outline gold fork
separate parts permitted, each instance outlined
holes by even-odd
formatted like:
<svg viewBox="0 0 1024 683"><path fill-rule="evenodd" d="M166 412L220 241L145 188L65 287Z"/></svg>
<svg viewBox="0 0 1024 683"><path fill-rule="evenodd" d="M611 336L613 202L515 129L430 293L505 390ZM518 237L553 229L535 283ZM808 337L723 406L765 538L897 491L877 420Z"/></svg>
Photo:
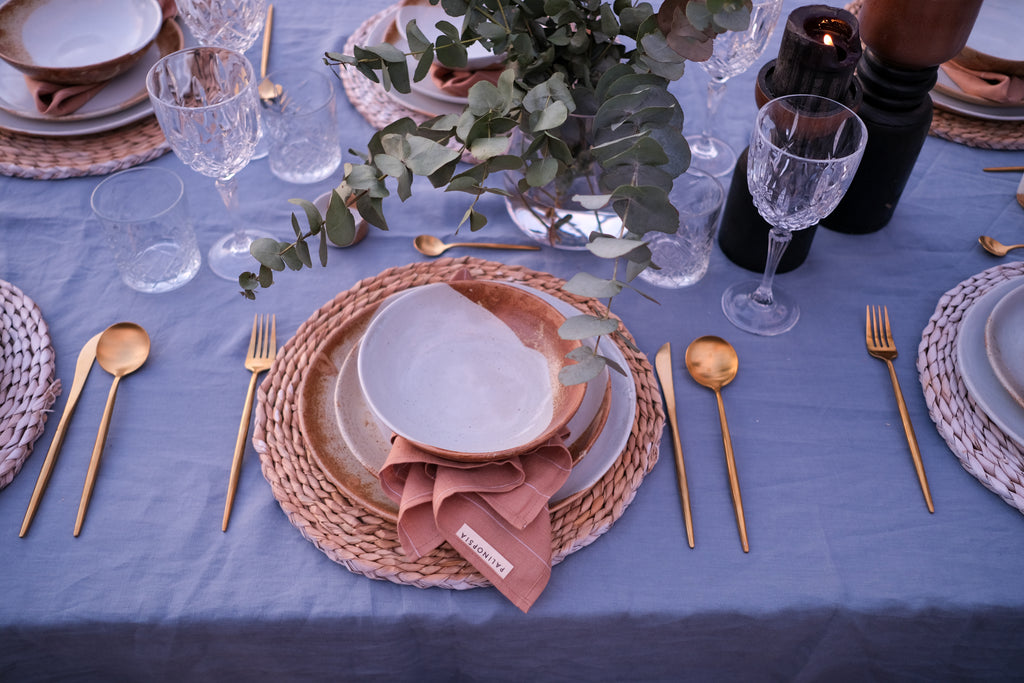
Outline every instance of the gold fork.
<svg viewBox="0 0 1024 683"><path fill-rule="evenodd" d="M886 362L890 375L904 428L919 481L929 512L935 512L920 452L909 414L892 361L897 357L897 349L892 336L887 307L876 307L868 306L866 310L866 345L870 355Z"/></svg>
<svg viewBox="0 0 1024 683"><path fill-rule="evenodd" d="M222 532L227 529L236 492L248 433L254 395L258 374L270 368L276 357L276 315L262 318L258 314L254 319L253 327L244 366L252 373L246 397L231 468L229 483L222 524Z"/></svg>

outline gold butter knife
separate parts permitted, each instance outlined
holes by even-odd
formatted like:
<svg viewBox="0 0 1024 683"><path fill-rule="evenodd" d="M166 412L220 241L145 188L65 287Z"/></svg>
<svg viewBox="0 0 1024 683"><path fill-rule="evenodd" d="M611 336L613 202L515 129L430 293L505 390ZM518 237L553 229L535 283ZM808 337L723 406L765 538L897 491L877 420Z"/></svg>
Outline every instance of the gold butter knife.
<svg viewBox="0 0 1024 683"><path fill-rule="evenodd" d="M82 389L95 359L97 344L102 332L91 338L82 348L78 357L72 384L65 407L52 442L45 458L27 509L20 532L18 537L24 537L27 533L47 485L65 436L68 424L74 411Z"/></svg>
<svg viewBox="0 0 1024 683"><path fill-rule="evenodd" d="M689 547L694 548L694 533L688 489L677 419L670 343L665 343L656 354L655 365L665 398L667 412L672 434L674 452L677 469L678 487L682 501L685 525Z"/></svg>

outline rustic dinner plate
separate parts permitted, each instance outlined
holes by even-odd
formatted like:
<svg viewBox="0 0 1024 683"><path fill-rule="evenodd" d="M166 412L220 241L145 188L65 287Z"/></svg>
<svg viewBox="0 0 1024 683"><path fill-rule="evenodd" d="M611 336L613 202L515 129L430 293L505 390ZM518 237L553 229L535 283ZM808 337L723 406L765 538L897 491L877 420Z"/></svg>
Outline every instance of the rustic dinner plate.
<svg viewBox="0 0 1024 683"><path fill-rule="evenodd" d="M1024 408L1024 287L1018 287L1001 298L992 311L987 320L985 330L985 342L988 359L996 376L1004 388L1020 405Z"/></svg>

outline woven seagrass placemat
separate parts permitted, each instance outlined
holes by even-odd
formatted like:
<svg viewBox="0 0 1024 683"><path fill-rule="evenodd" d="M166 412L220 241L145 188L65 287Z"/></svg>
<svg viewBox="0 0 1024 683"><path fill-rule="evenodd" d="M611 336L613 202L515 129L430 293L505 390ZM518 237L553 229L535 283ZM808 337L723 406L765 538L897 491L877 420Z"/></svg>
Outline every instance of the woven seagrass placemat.
<svg viewBox="0 0 1024 683"><path fill-rule="evenodd" d="M38 136L0 129L0 173L10 176L35 179L56 179L72 177L104 175L140 164L161 156L170 149L155 117L151 115L138 121L110 131L80 136L50 137Z"/></svg>
<svg viewBox="0 0 1024 683"><path fill-rule="evenodd" d="M930 134L939 138L977 148L1003 150L1024 150L1024 122L1012 121L995 121L972 118L934 107ZM846 10L857 16L862 4L862 0L855 0L845 6Z"/></svg>
<svg viewBox="0 0 1024 683"><path fill-rule="evenodd" d="M285 514L302 535L330 558L351 571L373 578L422 587L464 589L491 585L446 543L418 561L407 560L401 550L395 525L372 514L338 490L307 452L298 420L298 389L306 370L321 343L343 321L409 287L447 280L464 268L475 278L523 283L567 301L584 311L599 312L601 304L561 291L563 281L551 275L521 267L464 257L442 259L393 268L360 282L328 302L303 323L282 349L258 392L253 444L261 459L262 471ZM664 421L659 389L646 356L617 341L635 380L637 395L636 417L626 447L606 474L580 497L552 514L553 563L586 546L609 529L633 499L640 484L656 462Z"/></svg>
<svg viewBox="0 0 1024 683"><path fill-rule="evenodd" d="M60 380L55 378L55 361L47 326L37 305L15 286L0 279L0 489L6 487L20 470L25 460L31 452L35 441L43 432L49 410L60 391Z"/></svg>
<svg viewBox="0 0 1024 683"><path fill-rule="evenodd" d="M956 357L957 339L963 317L976 300L990 290L1013 278L1024 276L1024 263L1018 262L995 266L969 278L943 294L923 333L918 350L917 367L930 415L940 434L966 470L1010 505L1024 513L1024 449L1006 435L986 415L971 397L957 368Z"/></svg>

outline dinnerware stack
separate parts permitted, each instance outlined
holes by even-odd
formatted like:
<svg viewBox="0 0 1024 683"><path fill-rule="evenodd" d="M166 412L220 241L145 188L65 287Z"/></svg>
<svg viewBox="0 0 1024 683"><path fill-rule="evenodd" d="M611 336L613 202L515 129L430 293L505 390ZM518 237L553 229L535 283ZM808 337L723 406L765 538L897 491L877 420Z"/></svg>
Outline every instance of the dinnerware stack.
<svg viewBox="0 0 1024 683"><path fill-rule="evenodd" d="M939 69L937 82L931 94L934 106L969 118L991 121L1024 121L1024 82L1024 42L1020 41L1018 16L1020 9L1018 0L985 0L966 46L959 55ZM1020 85L1010 85L1015 81Z"/></svg>
<svg viewBox="0 0 1024 683"><path fill-rule="evenodd" d="M0 130L47 137L69 137L111 131L153 114L145 88L145 77L150 67L161 57L184 47L183 32L173 20L164 21L163 4L158 0L103 0L83 4L72 0L12 0L0 7L0 118ZM80 93L95 86L99 88L91 97ZM68 105L75 98L86 99L85 103Z"/></svg>
<svg viewBox="0 0 1024 683"><path fill-rule="evenodd" d="M435 26L438 21L446 21L458 25L459 20L448 16L440 4L432 5L425 0L419 0L415 2L399 4L382 14L381 18L368 34L365 44L374 45L385 42L408 54L410 50L406 32L407 23L413 19L427 39L433 41L440 33ZM434 72L420 81L410 83L411 93L400 93L392 88L387 91L387 96L401 106L412 111L431 116L461 113L468 102L464 87L448 86L436 71L441 65L435 59ZM479 70L496 70L495 74L499 72L502 58L491 53L477 43L468 46L467 66L456 75L462 79L470 78ZM416 67L415 57L409 57L409 70L411 75Z"/></svg>
<svg viewBox="0 0 1024 683"><path fill-rule="evenodd" d="M958 337L956 353L957 367L971 397L988 418L999 427L1006 436L1024 450L1024 278L1014 278L998 284L974 301L963 317Z"/></svg>
<svg viewBox="0 0 1024 683"><path fill-rule="evenodd" d="M551 499L552 510L571 501L602 477L620 455L632 429L637 399L632 377L605 371L585 385L563 386L557 372L568 362L563 356L582 342L562 340L557 330L566 317L580 313L573 306L549 294L519 284L466 280L418 286L393 294L379 306L347 320L324 341L299 392L299 412L305 438L314 457L332 482L353 498L386 519L397 519L397 506L384 494L377 479L397 434L425 451L456 462L481 463L510 458L537 448L554 436L561 436L572 457L573 469L569 479ZM606 342L600 350L628 372L628 365L616 345Z"/></svg>

